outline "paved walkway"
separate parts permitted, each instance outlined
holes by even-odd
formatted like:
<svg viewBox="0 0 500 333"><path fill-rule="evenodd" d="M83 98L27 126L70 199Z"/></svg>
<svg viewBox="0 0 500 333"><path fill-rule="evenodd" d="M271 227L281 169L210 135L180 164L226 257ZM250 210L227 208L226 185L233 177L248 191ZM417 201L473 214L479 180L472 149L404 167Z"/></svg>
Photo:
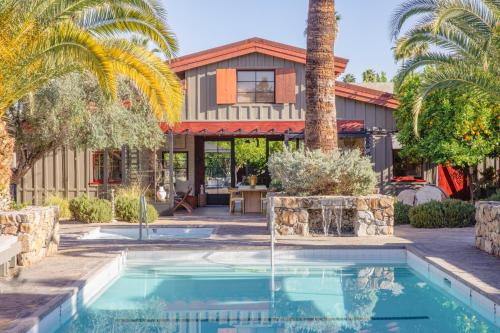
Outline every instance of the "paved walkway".
<svg viewBox="0 0 500 333"><path fill-rule="evenodd" d="M73 293L85 280L91 274L124 249L131 251L152 250L239 250L258 247L269 247L269 237L265 220L262 216L229 216L223 208L210 210L199 210L196 216L183 215L169 218L162 218L154 226L189 226L196 227L207 226L215 228L211 239L158 241L79 240L75 237L100 225L89 225L65 223L61 226L62 239L59 253L55 256L49 257L29 268L22 270L18 276L10 281L0 281L0 332L20 322L31 324L53 304L57 303L69 293ZM462 280L500 304L500 259L486 254L473 247L473 228L453 229L415 229L409 226L400 226L395 228L395 236L367 237L296 237L278 238L277 248L309 248L313 247L334 248L406 247ZM132 226L126 223L116 223L108 226L119 228Z"/></svg>

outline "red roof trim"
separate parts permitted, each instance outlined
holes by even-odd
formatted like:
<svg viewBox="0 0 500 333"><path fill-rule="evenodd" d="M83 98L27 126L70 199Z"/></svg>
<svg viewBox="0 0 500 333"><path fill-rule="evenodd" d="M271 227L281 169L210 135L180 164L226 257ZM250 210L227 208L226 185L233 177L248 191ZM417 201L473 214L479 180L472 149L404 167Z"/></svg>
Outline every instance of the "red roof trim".
<svg viewBox="0 0 500 333"><path fill-rule="evenodd" d="M337 81L335 91L336 96L338 96L363 102L383 106L392 109L397 109L399 106L399 101L393 94L352 84Z"/></svg>
<svg viewBox="0 0 500 333"><path fill-rule="evenodd" d="M204 135L217 134L240 135L244 134L257 135L274 134L297 133L304 133L305 121L241 121L237 122L227 121L214 121L212 122L194 121L176 123L173 128L175 134L183 134ZM352 132L361 131L364 127L364 120L337 120L337 125L339 133L346 132ZM161 123L160 127L163 131L167 131L170 127L165 123Z"/></svg>
<svg viewBox="0 0 500 333"><path fill-rule="evenodd" d="M177 73L183 72L190 69L218 62L256 52L284 59L303 64L306 62L306 50L301 48L296 47L259 38L251 38L245 40L202 51L173 59L169 64L173 71ZM344 72L348 62L346 58L335 57L335 71L338 75Z"/></svg>

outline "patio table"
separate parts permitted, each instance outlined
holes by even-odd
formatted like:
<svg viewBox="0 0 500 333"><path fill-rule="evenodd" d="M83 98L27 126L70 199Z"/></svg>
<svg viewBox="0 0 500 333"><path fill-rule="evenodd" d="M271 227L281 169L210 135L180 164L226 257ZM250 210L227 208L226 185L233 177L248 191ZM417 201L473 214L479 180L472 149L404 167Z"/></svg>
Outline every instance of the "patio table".
<svg viewBox="0 0 500 333"><path fill-rule="evenodd" d="M237 191L241 192L244 199L244 213L262 213L262 207L261 200L264 194L264 197L268 191L267 187L264 185L256 185L255 187L247 186L239 186Z"/></svg>

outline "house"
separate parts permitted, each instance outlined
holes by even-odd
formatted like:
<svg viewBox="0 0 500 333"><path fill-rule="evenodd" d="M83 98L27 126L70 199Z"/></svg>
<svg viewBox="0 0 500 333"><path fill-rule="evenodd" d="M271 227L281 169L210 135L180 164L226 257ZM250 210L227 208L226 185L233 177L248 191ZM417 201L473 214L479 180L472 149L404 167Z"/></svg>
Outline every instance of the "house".
<svg viewBox="0 0 500 333"><path fill-rule="evenodd" d="M305 71L306 53L303 49L258 38L253 38L181 57L171 61L170 66L182 81L185 91L185 101L182 113L182 121L172 128L160 123L161 128L173 137L175 180L188 182L195 196L206 190L208 203L220 204L227 202L227 188L241 181L245 174L235 169L235 144L256 140L265 144L267 157L277 141L293 147L299 146L303 140L305 107ZM110 185L136 180L155 188L166 179L165 165L168 155L168 143L155 153L124 148L115 151L95 152L88 150L76 151L69 149L60 150L46 156L26 175L17 190L17 201L33 201L39 204L47 194L57 193L71 198L80 194L96 195L108 192ZM393 180L403 176L410 181L434 176L421 165L407 164L398 157L398 145L394 135L396 129L393 113L398 106L398 100L390 93L353 84L337 82L336 93L339 141L339 146L361 148L371 159L379 180L379 190L386 193L394 191ZM337 57L335 63L335 72L341 76L348 64L348 59ZM266 183L269 179L263 176L261 180Z"/></svg>

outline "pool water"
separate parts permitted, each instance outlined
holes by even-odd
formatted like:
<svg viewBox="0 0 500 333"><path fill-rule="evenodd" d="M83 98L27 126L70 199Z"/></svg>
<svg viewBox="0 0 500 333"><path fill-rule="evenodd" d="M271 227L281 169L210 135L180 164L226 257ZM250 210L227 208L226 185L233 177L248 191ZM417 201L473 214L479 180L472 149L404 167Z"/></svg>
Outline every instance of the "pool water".
<svg viewBox="0 0 500 333"><path fill-rule="evenodd" d="M276 266L274 276L267 265L235 265L216 263L192 264L179 263L170 265L134 262L129 263L123 275L66 325L57 332L153 332L206 333L341 332L499 332L499 328L463 303L434 285L405 264L342 263L322 262L307 263L303 262Z"/></svg>

